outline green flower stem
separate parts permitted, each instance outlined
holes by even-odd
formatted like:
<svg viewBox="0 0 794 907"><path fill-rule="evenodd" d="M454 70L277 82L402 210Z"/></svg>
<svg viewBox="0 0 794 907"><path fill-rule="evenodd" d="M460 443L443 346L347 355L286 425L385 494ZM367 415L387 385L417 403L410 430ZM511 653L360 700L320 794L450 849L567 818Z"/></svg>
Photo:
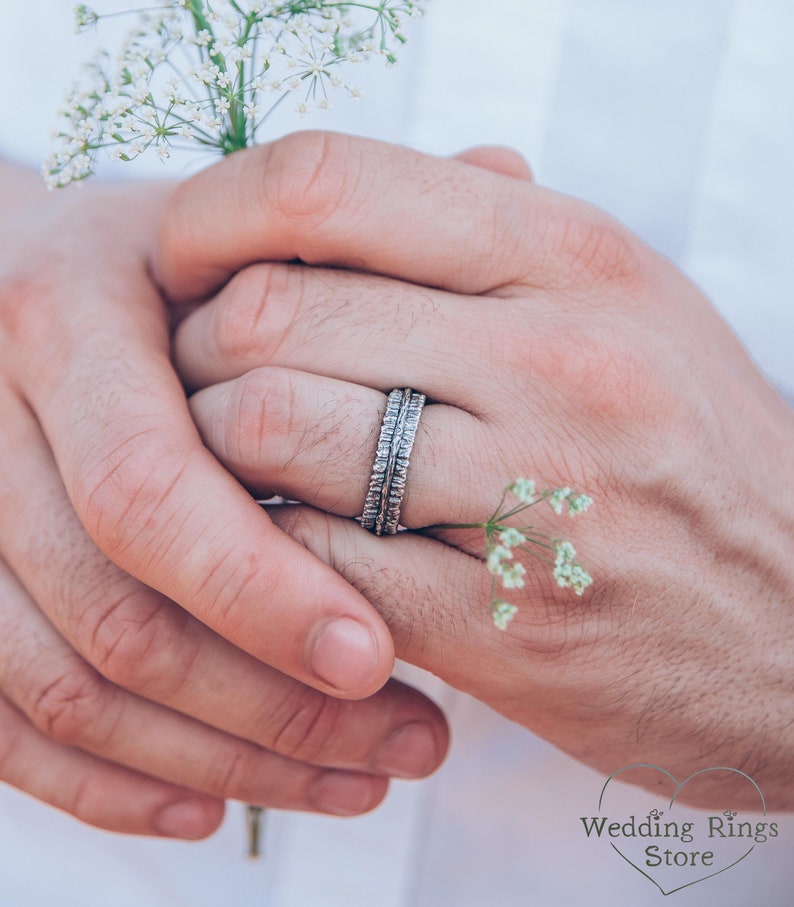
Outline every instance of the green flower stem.
<svg viewBox="0 0 794 907"><path fill-rule="evenodd" d="M426 532L438 530L469 529L482 529L487 531L488 526L492 524L489 522L479 522L475 523L459 523L435 524L427 527L423 527L422 531Z"/></svg>

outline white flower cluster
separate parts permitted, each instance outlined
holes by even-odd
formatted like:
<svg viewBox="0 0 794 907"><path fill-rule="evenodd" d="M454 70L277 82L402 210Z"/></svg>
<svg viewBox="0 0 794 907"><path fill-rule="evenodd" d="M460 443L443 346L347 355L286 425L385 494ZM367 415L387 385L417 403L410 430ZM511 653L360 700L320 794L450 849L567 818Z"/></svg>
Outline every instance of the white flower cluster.
<svg viewBox="0 0 794 907"><path fill-rule="evenodd" d="M490 610L496 627L504 631L517 612L517 607L495 595L497 583L506 589L521 589L525 584L526 567L515 559L515 552L521 550L553 565L553 574L558 586L571 589L580 596L592 582L592 578L576 559L576 551L569 541L554 539L529 526L518 529L504 522L545 500L557 515L566 511L571 516L585 512L593 502L587 495L574 492L570 487L556 488L538 492L535 481L525 478L519 478L506 488L496 512L482 527L486 533L486 565L493 578ZM518 501L517 505L503 509L508 493Z"/></svg>
<svg viewBox="0 0 794 907"><path fill-rule="evenodd" d="M505 601L497 599L493 599L490 608L494 624L499 629L505 631L508 627L508 625L518 611L517 607Z"/></svg>
<svg viewBox="0 0 794 907"><path fill-rule="evenodd" d="M98 152L105 148L114 159L131 160L153 147L164 161L182 140L224 154L255 144L260 127L285 99L293 96L298 112L330 106L329 89L340 88L355 99L361 91L338 75L338 67L378 56L393 64L396 60L392 46L405 42L404 23L422 13L425 0L385 0L354 3L305 0L286 2L255 0L156 0L157 5L138 11L136 23L116 56L103 51L86 69L84 78L71 89L60 112L61 127L56 133L57 146L44 165L45 178L52 188L87 178L93 172ZM96 24L103 16L81 3L74 12L79 30Z"/></svg>
<svg viewBox="0 0 794 907"><path fill-rule="evenodd" d="M550 489L539 494L536 490L536 483L532 480L524 478L518 478L507 490L522 504L530 506L541 500L546 500L555 512L560 516L567 507L568 515L574 515L585 512L592 505L593 501L589 496L576 493L569 487Z"/></svg>
<svg viewBox="0 0 794 907"><path fill-rule="evenodd" d="M576 594L581 596L585 588L592 583L592 578L582 566L575 561L576 551L571 543L563 540L556 543L556 553L554 565L554 576L559 587L573 589Z"/></svg>

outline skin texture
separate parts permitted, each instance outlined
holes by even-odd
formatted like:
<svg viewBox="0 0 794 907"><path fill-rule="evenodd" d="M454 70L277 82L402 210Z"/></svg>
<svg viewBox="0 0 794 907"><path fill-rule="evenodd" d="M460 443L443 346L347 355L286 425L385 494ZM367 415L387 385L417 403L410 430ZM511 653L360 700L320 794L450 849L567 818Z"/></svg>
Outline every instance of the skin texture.
<svg viewBox="0 0 794 907"><path fill-rule="evenodd" d="M198 838L216 829L227 797L268 806L350 815L371 809L385 796L389 776L416 777L435 769L447 749L447 727L437 708L418 692L389 680L394 651L386 625L357 590L278 528L204 448L190 417L182 387L170 361L167 311L148 273L155 231L168 185L98 186L49 195L36 175L0 162L0 635L0 779L97 826L121 832Z"/></svg>
<svg viewBox="0 0 794 907"><path fill-rule="evenodd" d="M307 132L234 156L176 188L164 212L156 273L172 301L207 300L182 323L174 340L177 367L192 390L191 410L207 447L255 493L276 492L307 505L273 509L273 520L360 590L383 615L400 657L429 669L606 774L633 762L659 764L680 778L718 764L751 773L774 809L794 809L792 641L794 628L794 418L698 289L673 267L601 211L533 184L526 166L505 151L478 150L461 160L443 160L363 139ZM596 582L581 599L554 586L547 566L528 560L526 588L509 596L521 609L506 634L493 628L487 610L491 581L482 563L482 534L427 529L437 523L481 521L491 513L505 484L520 474L587 492L597 503L587 515L562 524L549 510L535 511L539 528L571 537ZM429 395L415 445L402 517L409 531L392 538L374 538L350 519L360 514L388 390L408 385ZM757 793L738 776L705 775L681 795L695 805L758 807ZM659 773L631 779L650 788L659 784Z"/></svg>

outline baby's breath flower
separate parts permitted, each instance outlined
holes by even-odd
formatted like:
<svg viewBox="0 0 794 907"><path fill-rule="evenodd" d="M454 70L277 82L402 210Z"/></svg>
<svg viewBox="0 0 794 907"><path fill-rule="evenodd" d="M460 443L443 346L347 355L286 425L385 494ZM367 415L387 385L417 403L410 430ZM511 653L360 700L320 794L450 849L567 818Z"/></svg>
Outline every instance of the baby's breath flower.
<svg viewBox="0 0 794 907"><path fill-rule="evenodd" d="M506 567L502 572L501 576L502 584L504 588L512 589L523 588L525 584L524 577L526 574L526 568L519 562L515 562Z"/></svg>
<svg viewBox="0 0 794 907"><path fill-rule="evenodd" d="M572 588L577 595L582 595L585 588L592 583L592 578L575 559L576 552L572 544L567 541L558 541L556 545L556 555L554 565L554 575L558 585L563 588Z"/></svg>
<svg viewBox="0 0 794 907"><path fill-rule="evenodd" d="M536 481L525 478L517 478L509 488L510 493L521 503L529 505L535 502L536 496Z"/></svg>
<svg viewBox="0 0 794 907"><path fill-rule="evenodd" d="M507 548L518 547L526 543L527 539L525 535L518 530L512 527L507 527L498 534L498 537L501 544Z"/></svg>
<svg viewBox="0 0 794 907"><path fill-rule="evenodd" d="M382 0L349 4L335 0L297 0L287 3L229 0L161 0L137 12L137 20L115 56L103 51L88 65L81 81L72 89L60 114L61 126L56 131L57 146L44 165L45 177L51 188L84 179L93 172L97 156L103 150L116 159L130 160L152 147L161 159L167 159L172 138L184 139L224 155L255 143L265 121L289 92L298 92L297 111L330 108L328 90L342 87L354 98L359 90L346 84L338 71L347 64L372 57L393 58L391 45L404 43L403 21L421 14L425 0ZM104 17L83 3L75 7L76 26L82 31Z"/></svg>
<svg viewBox="0 0 794 907"><path fill-rule="evenodd" d="M572 489L568 487L554 489L548 496L547 500L553 511L559 515L562 514L564 504L571 495L572 493Z"/></svg>
<svg viewBox="0 0 794 907"><path fill-rule="evenodd" d="M579 494L568 498L568 512L570 515L574 515L586 512L589 509L593 502L592 498L584 494Z"/></svg>
<svg viewBox="0 0 794 907"><path fill-rule="evenodd" d="M512 551L507 546L501 545L491 545L488 550L486 560L486 564L489 571L494 575L501 576L506 568L505 562L511 560L514 556Z"/></svg>
<svg viewBox="0 0 794 907"><path fill-rule="evenodd" d="M499 629L504 631L517 612L517 607L503 600L495 599L491 601L490 609L495 626Z"/></svg>

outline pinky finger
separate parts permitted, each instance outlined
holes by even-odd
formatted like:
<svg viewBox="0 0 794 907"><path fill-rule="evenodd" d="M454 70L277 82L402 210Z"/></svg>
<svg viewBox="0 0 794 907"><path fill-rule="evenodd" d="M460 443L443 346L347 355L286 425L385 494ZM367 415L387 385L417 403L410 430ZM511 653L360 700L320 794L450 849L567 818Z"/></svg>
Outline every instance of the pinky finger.
<svg viewBox="0 0 794 907"><path fill-rule="evenodd" d="M95 827L121 833L199 840L215 831L223 818L224 804L222 800L200 795L193 791L157 780L53 741L37 730L4 698L0 697L0 780Z"/></svg>

